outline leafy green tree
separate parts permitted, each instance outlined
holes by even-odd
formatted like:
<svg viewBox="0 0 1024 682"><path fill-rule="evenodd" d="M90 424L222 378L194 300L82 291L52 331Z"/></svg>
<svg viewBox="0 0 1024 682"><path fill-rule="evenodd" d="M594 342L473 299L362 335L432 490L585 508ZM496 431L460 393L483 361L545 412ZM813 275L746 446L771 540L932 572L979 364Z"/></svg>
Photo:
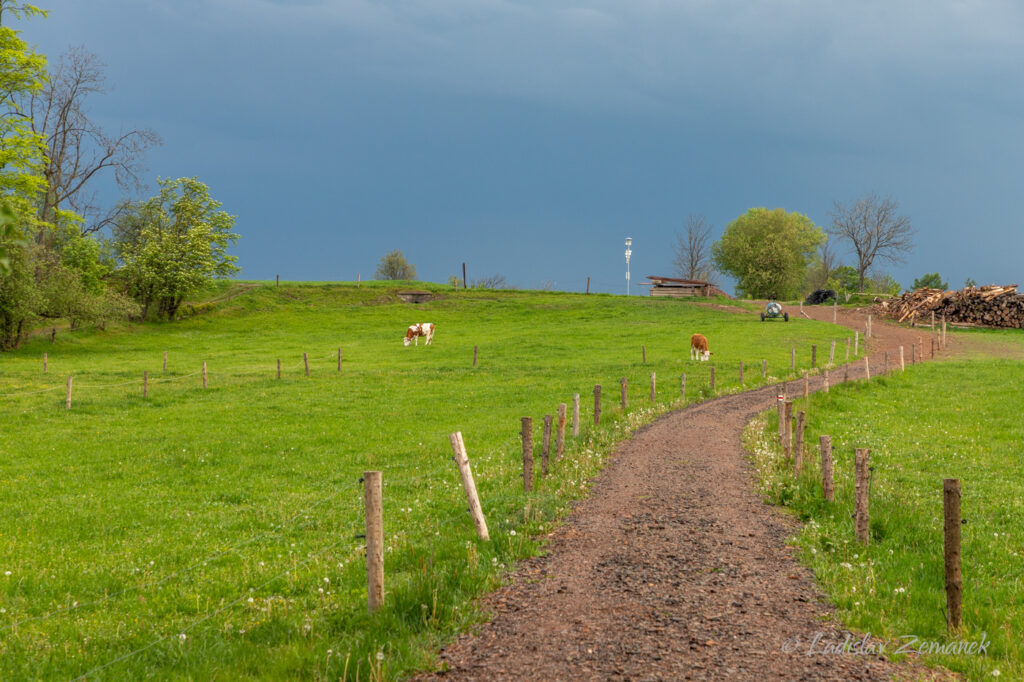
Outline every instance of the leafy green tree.
<svg viewBox="0 0 1024 682"><path fill-rule="evenodd" d="M36 200L46 187L43 171L45 164L45 147L43 137L33 132L30 118L24 114L22 106L25 99L41 92L46 81L46 58L31 49L21 37L20 32L1 23L8 17L24 18L45 14L31 5L20 4L7 0L0 0L0 198L12 211L14 219L5 230L8 240L25 236L21 231L26 227L35 225Z"/></svg>
<svg viewBox="0 0 1024 682"><path fill-rule="evenodd" d="M227 254L228 247L239 239L239 235L232 232L236 218L221 210L221 203L212 199L207 186L195 178L180 178L176 180L158 179L161 188L158 195L142 203L127 205L115 226L115 246L123 266L118 273L124 278L128 292L142 307L143 319L155 305L158 316L173 320L185 298L199 290L215 278L231 276L239 271L236 257Z"/></svg>
<svg viewBox="0 0 1024 682"><path fill-rule="evenodd" d="M971 287L976 287L978 286L976 281L972 278L968 277L965 281L964 287L966 288Z"/></svg>
<svg viewBox="0 0 1024 682"><path fill-rule="evenodd" d="M948 282L943 281L939 273L935 272L936 273L928 273L919 278L915 279L912 285L912 289L929 288L946 290L948 287Z"/></svg>
<svg viewBox="0 0 1024 682"><path fill-rule="evenodd" d="M712 245L712 256L717 269L737 280L737 291L740 295L761 298L790 298L797 295L806 277L808 267L818 247L826 238L822 230L804 215L779 209L753 208L727 225L721 240Z"/></svg>
<svg viewBox="0 0 1024 682"><path fill-rule="evenodd" d="M871 291L880 294L897 295L902 291L902 286L890 275L886 273L876 273L871 276L869 281L871 286Z"/></svg>
<svg viewBox="0 0 1024 682"><path fill-rule="evenodd" d="M407 261L401 250L396 250L389 252L383 256L377 268L375 275L375 279L382 280L414 280L417 276L415 266Z"/></svg>

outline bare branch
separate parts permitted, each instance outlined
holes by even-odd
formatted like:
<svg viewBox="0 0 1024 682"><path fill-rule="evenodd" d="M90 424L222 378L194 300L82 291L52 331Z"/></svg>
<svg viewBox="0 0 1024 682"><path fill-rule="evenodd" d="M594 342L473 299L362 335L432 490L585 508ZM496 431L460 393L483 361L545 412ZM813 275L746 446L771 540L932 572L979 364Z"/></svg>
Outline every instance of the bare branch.
<svg viewBox="0 0 1024 682"><path fill-rule="evenodd" d="M859 284L860 291L864 291L864 284L868 272L877 259L899 264L913 248L913 238L915 231L908 216L900 214L898 203L890 197L880 198L875 193L869 193L850 204L835 201L832 213L832 226L829 232L840 240L848 243L857 257Z"/></svg>
<svg viewBox="0 0 1024 682"><path fill-rule="evenodd" d="M110 171L118 185L125 193L137 192L142 187L141 174L145 170L142 160L149 148L162 144L159 136L150 129L131 129L110 137L90 120L87 105L89 96L105 93L104 65L96 56L81 47L71 49L58 60L43 91L32 96L28 105L34 131L42 135L46 141L48 163L45 172L49 190L40 198L38 212L40 220L53 224L57 222L60 209L69 208L85 218L83 232L95 232L110 223L110 215L104 216L86 187L97 177Z"/></svg>
<svg viewBox="0 0 1024 682"><path fill-rule="evenodd" d="M683 278L705 281L713 283L714 269L711 260L711 227L703 215L691 214L687 219L685 230L676 234L675 256L673 262L676 274Z"/></svg>

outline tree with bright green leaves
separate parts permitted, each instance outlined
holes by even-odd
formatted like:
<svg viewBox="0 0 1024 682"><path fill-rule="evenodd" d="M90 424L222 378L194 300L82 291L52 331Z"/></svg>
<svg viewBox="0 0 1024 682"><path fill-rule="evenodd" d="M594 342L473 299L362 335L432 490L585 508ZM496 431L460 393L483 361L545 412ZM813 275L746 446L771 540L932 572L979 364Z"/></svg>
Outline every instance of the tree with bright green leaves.
<svg viewBox="0 0 1024 682"><path fill-rule="evenodd" d="M375 275L375 279L382 280L412 280L416 278L416 270L415 266L407 261L402 251L396 249L384 255L378 265Z"/></svg>
<svg viewBox="0 0 1024 682"><path fill-rule="evenodd" d="M712 258L718 270L737 280L737 294L758 298L785 299L797 296L805 279L808 268L819 246L826 238L824 232L805 215L780 209L753 208L727 225L721 239L712 246Z"/></svg>
<svg viewBox="0 0 1024 682"><path fill-rule="evenodd" d="M18 226L23 228L35 225L36 199L45 189L45 180L42 172L45 165L45 146L43 137L32 130L31 120L23 114L22 105L25 99L42 91L47 78L45 57L33 51L21 37L20 32L2 24L3 19L11 16L22 18L45 14L40 10L30 5L19 4L6 0L0 0L0 196L14 213Z"/></svg>
<svg viewBox="0 0 1024 682"><path fill-rule="evenodd" d="M921 277L914 280L911 289L916 290L922 288L940 289L944 290L948 289L948 282L944 281L943 280L938 272L933 273L927 273Z"/></svg>
<svg viewBox="0 0 1024 682"><path fill-rule="evenodd" d="M21 102L27 97L42 91L46 80L46 61L44 56L33 51L21 37L19 32L4 24L4 19L44 16L44 12L36 7L7 0L0 0L0 202L4 210L0 224L0 277L11 272L10 258L12 250L27 247L24 228L34 225L35 201L40 192L45 189L45 181L41 172L44 165L44 147L42 138L31 130L31 124L21 111Z"/></svg>
<svg viewBox="0 0 1024 682"><path fill-rule="evenodd" d="M142 318L155 309L158 316L173 320L184 300L216 278L228 277L238 272L237 257L227 254L228 247L240 238L234 231L235 217L220 209L221 203L213 200L206 185L195 178L180 178L176 180L158 179L161 188L158 195L146 201L126 206L114 228L115 244L122 267L118 273L123 277L128 292L142 307Z"/></svg>

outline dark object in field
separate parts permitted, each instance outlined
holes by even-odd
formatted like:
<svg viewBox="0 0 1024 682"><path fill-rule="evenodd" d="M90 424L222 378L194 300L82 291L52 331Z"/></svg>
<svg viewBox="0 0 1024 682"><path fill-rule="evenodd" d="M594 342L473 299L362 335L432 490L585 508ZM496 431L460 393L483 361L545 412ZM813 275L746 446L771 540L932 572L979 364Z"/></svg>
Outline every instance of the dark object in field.
<svg viewBox="0 0 1024 682"><path fill-rule="evenodd" d="M767 303L764 311L760 315L761 322L763 322L767 319L774 319L782 317L786 323L789 319L788 312L784 313L780 304L774 301Z"/></svg>
<svg viewBox="0 0 1024 682"><path fill-rule="evenodd" d="M830 300L837 300L837 295L835 290L827 289L818 289L811 293L804 302L805 305L816 305L825 303Z"/></svg>

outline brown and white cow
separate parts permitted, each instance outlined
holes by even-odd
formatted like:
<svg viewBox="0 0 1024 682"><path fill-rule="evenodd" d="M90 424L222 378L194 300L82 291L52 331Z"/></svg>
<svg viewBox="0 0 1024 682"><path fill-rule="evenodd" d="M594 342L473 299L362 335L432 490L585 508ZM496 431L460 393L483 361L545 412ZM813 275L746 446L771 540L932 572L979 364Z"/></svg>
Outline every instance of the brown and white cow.
<svg viewBox="0 0 1024 682"><path fill-rule="evenodd" d="M407 346L414 342L418 347L418 341L419 337L425 337L425 345L430 345L434 334L435 326L433 323L421 323L412 325L408 328L403 341L405 346Z"/></svg>
<svg viewBox="0 0 1024 682"><path fill-rule="evenodd" d="M708 361L712 353L709 350L708 341L706 337L699 333L693 335L691 338L691 359L702 361Z"/></svg>

